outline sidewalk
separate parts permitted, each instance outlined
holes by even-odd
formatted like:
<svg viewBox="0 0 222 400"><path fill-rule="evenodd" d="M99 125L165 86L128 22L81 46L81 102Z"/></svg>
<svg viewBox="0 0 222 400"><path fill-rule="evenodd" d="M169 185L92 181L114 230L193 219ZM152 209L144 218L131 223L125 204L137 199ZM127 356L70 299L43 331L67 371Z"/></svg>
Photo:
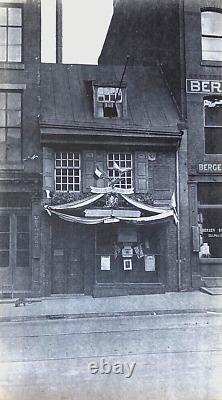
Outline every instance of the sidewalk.
<svg viewBox="0 0 222 400"><path fill-rule="evenodd" d="M102 298L93 298L89 296L80 295L69 297L54 297L39 299L32 299L35 301L25 304L27 306L15 307L14 302L5 303L4 301L0 301L0 322L21 321L41 319L63 319L86 318L103 316L104 317L108 316L113 317L123 315L127 316L134 315L150 315L173 314L214 312L222 314L222 295L212 296L198 291L193 292L167 293L164 294L125 296Z"/></svg>

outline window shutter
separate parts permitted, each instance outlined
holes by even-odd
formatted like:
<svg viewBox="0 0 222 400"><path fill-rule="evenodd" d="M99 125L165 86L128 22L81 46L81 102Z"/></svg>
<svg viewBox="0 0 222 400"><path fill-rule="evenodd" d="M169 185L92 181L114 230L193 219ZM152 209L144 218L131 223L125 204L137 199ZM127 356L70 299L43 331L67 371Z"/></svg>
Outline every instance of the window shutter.
<svg viewBox="0 0 222 400"><path fill-rule="evenodd" d="M147 153L143 152L135 152L135 192L138 193L147 193L148 191L148 162Z"/></svg>
<svg viewBox="0 0 222 400"><path fill-rule="evenodd" d="M90 190L90 186L95 186L95 179L94 175L95 169L96 155L95 151L83 151L82 156L82 170L83 174L82 177L83 187L83 192L89 192Z"/></svg>
<svg viewBox="0 0 222 400"><path fill-rule="evenodd" d="M43 189L46 190L54 191L55 187L54 182L54 150L51 148L47 147L43 147L43 180Z"/></svg>
<svg viewBox="0 0 222 400"><path fill-rule="evenodd" d="M106 153L105 151L97 151L96 156L96 163L95 167L97 167L105 172L107 172L107 168ZM104 179L98 179L97 182L97 187L103 187L107 185L107 184Z"/></svg>

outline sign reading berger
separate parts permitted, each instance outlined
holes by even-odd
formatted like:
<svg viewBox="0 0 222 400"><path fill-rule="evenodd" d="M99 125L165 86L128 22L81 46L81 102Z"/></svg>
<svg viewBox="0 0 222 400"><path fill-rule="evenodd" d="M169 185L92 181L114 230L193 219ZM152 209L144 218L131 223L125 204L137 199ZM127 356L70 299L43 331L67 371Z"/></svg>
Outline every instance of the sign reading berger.
<svg viewBox="0 0 222 400"><path fill-rule="evenodd" d="M204 163L199 163L197 167L198 173L202 173L204 174L209 173L218 174L222 174L222 163L218 163L202 162Z"/></svg>
<svg viewBox="0 0 222 400"><path fill-rule="evenodd" d="M187 79L186 82L186 87L187 93L202 93L207 94L211 93L216 94L222 94L222 80L209 80L191 79Z"/></svg>

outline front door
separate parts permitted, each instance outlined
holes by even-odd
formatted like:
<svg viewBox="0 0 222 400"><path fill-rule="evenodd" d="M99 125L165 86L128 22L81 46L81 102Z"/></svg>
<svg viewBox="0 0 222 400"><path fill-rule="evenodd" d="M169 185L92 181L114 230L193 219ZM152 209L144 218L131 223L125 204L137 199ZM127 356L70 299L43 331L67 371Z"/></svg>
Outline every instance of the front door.
<svg viewBox="0 0 222 400"><path fill-rule="evenodd" d="M59 220L53 220L53 231L52 254L53 258L52 269L52 294L77 294L83 292L83 266L81 263L81 234L79 225Z"/></svg>
<svg viewBox="0 0 222 400"><path fill-rule="evenodd" d="M32 275L31 271L30 254L30 216L24 212L21 213L19 210L12 210L7 212L2 212L0 215L0 278L2 295L8 295L6 294L30 292L31 288L31 279Z"/></svg>

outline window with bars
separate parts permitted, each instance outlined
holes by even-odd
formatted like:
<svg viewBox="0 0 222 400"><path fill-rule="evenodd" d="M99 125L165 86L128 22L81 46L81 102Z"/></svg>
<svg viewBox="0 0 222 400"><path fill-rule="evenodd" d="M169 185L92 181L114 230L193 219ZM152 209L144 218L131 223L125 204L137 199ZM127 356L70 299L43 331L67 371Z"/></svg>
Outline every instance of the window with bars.
<svg viewBox="0 0 222 400"><path fill-rule="evenodd" d="M55 157L55 191L64 191L79 192L81 187L81 160L80 153L76 152L56 152Z"/></svg>
<svg viewBox="0 0 222 400"><path fill-rule="evenodd" d="M222 98L209 98L204 100L205 120L205 154L222 154Z"/></svg>
<svg viewBox="0 0 222 400"><path fill-rule="evenodd" d="M22 7L2 6L0 8L0 62L22 62L22 34L23 36L22 27Z"/></svg>
<svg viewBox="0 0 222 400"><path fill-rule="evenodd" d="M5 91L0 91L0 162L21 162L21 116L22 100L22 96L21 92Z"/></svg>
<svg viewBox="0 0 222 400"><path fill-rule="evenodd" d="M133 186L132 169L133 164L132 159L132 154L130 153L108 153L107 158L107 164L108 176L113 179L117 179L115 186L122 188L132 188Z"/></svg>
<svg viewBox="0 0 222 400"><path fill-rule="evenodd" d="M209 10L205 10L207 11L202 11L201 16L202 41L202 60L215 61L222 61L222 13Z"/></svg>

